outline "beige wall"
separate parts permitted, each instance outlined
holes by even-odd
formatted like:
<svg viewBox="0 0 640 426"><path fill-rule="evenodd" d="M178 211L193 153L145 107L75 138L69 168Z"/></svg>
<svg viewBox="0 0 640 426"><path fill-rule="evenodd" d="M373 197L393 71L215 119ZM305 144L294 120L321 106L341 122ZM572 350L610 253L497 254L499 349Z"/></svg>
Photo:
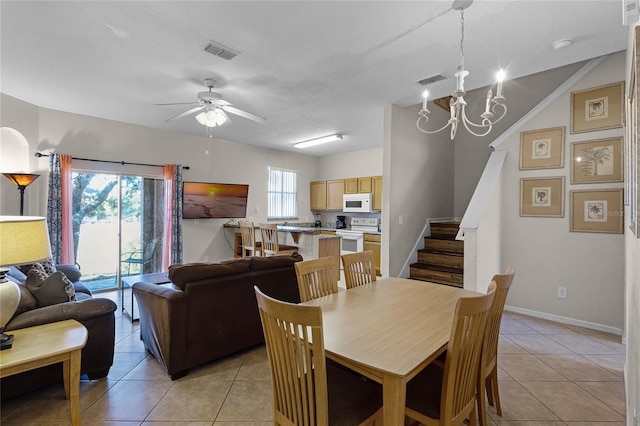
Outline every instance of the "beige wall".
<svg viewBox="0 0 640 426"><path fill-rule="evenodd" d="M298 203L300 218L311 220L312 216L309 210L309 181L314 180L318 173L318 159L311 156L259 148L242 144L157 130L145 127L35 107L29 104L3 94L1 98L2 104L2 126L14 128L26 136L30 146L31 154L36 151L65 153L78 157L157 164L173 163L191 166L190 170L184 172L184 180L193 181L232 183L245 183L250 185L247 216L256 221L265 220L267 211L266 188L268 166L281 167L299 171L299 194ZM227 219L202 219L197 222L193 220L184 220L184 261L201 261L207 256L210 260L226 259L232 256L232 233L221 228ZM44 174L33 185L29 194L32 198L26 213L36 215L46 215L48 159L35 160L32 171ZM12 207L4 203L0 208L0 214L14 214Z"/></svg>
<svg viewBox="0 0 640 426"><path fill-rule="evenodd" d="M391 106L385 112L384 171L383 223L382 264L388 258L388 276L397 276L401 274L405 262L412 254L416 239L420 237L428 219L435 218L450 217L453 213L453 145L448 137L443 137L442 133L435 135L427 135L416 129L416 120L420 105L403 108Z"/></svg>
<svg viewBox="0 0 640 426"><path fill-rule="evenodd" d="M570 232L570 190L623 187L622 183L572 185L570 181L571 162L570 149L572 142L583 141L608 137L622 136L623 132L621 128L611 130L574 134L570 134L570 92L594 87L613 82L624 80L624 65L625 55L623 51L609 57L505 141L499 148L508 151L503 170L502 191L503 196L502 255L502 269L511 264L517 268L517 275L506 304L517 307L580 320L620 330L623 326L624 286L624 235L613 234ZM566 126L564 168L519 171L520 132L559 126ZM564 203L565 212L563 218L519 217L520 178L561 176L565 176ZM568 289L568 299L557 298L557 290L560 286Z"/></svg>

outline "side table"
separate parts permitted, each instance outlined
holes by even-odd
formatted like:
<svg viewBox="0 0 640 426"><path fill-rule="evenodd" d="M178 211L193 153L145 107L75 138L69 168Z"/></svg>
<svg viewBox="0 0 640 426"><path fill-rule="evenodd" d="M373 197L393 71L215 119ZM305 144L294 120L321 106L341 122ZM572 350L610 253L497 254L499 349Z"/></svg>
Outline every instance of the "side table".
<svg viewBox="0 0 640 426"><path fill-rule="evenodd" d="M166 272L160 272L154 273L126 276L122 277L121 295L122 305L122 310L127 313L128 313L132 321L139 320L139 314L131 287L137 282L143 281L159 285L170 283L170 281ZM126 293L130 293L130 298L126 296Z"/></svg>
<svg viewBox="0 0 640 426"><path fill-rule="evenodd" d="M62 362L65 394L69 403L72 426L81 426L79 398L79 386L81 362L81 350L86 344L88 333L85 327L75 320L67 320L12 331L14 338L13 347L0 353L0 378L35 369L41 367Z"/></svg>

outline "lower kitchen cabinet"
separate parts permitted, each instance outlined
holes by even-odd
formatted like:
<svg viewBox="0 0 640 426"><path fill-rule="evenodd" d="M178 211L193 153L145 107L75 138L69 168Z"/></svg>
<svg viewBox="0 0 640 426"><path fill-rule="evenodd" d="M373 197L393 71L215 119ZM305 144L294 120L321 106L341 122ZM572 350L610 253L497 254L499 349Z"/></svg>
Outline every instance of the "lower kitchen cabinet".
<svg viewBox="0 0 640 426"><path fill-rule="evenodd" d="M381 250L381 236L378 234L368 234L364 233L364 251L372 251L374 256L374 264L376 271L376 275L381 276L380 270Z"/></svg>

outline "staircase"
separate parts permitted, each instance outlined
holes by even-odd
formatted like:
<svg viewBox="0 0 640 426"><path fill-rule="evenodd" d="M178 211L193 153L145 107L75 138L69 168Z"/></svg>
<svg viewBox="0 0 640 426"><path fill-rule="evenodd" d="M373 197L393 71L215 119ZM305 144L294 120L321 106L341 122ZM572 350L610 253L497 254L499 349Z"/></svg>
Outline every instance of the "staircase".
<svg viewBox="0 0 640 426"><path fill-rule="evenodd" d="M430 224L431 230L431 236L424 238L424 249L418 250L418 262L410 265L410 278L420 280L433 282L463 288L464 250L464 242L454 240L459 228L460 222L435 222Z"/></svg>

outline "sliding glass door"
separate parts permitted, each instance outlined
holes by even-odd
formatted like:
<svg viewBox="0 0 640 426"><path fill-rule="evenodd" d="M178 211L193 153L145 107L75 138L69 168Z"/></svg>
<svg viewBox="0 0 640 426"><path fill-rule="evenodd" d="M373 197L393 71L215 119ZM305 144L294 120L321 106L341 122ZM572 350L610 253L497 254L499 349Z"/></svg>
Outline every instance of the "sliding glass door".
<svg viewBox="0 0 640 426"><path fill-rule="evenodd" d="M120 287L120 276L148 273L159 271L161 267L164 201L163 192L163 178L126 175L121 174L78 171L73 173L73 230L76 261L80 266L83 280L92 291L98 291Z"/></svg>

